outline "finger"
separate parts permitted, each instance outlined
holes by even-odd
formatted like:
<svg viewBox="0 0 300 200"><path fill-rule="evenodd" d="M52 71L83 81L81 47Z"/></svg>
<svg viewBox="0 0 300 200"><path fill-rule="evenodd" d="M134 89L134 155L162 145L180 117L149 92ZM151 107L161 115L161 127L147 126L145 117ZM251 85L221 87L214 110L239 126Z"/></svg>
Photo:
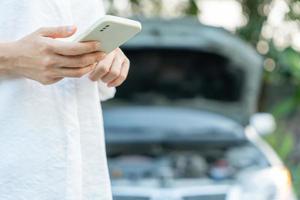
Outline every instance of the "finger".
<svg viewBox="0 0 300 200"><path fill-rule="evenodd" d="M100 52L96 52L92 53L78 56L60 56L58 57L56 66L58 67L71 68L79 68L87 66L92 64L97 63L102 60L105 56L104 53Z"/></svg>
<svg viewBox="0 0 300 200"><path fill-rule="evenodd" d="M54 52L61 55L72 56L81 55L94 52L99 52L100 47L100 43L95 41L87 42L69 42L56 40L53 40L49 41Z"/></svg>
<svg viewBox="0 0 300 200"><path fill-rule="evenodd" d="M77 28L74 26L63 26L59 27L48 27L40 28L36 33L40 35L45 37L56 38L66 38L71 36L76 32Z"/></svg>
<svg viewBox="0 0 300 200"><path fill-rule="evenodd" d="M79 78L90 72L92 69L93 71L94 64L88 66L87 67L81 68L59 68L55 70L55 76L58 77L68 77Z"/></svg>
<svg viewBox="0 0 300 200"><path fill-rule="evenodd" d="M121 72L120 76L116 79L109 83L108 84L107 86L110 87L117 87L121 85L126 79L128 75L129 71L129 62L126 60L125 60L122 66Z"/></svg>
<svg viewBox="0 0 300 200"><path fill-rule="evenodd" d="M54 78L53 81L55 83L60 81L64 79L63 77L58 77L60 78Z"/></svg>
<svg viewBox="0 0 300 200"><path fill-rule="evenodd" d="M106 83L108 83L112 81L118 77L120 76L121 72L122 64L124 61L121 56L116 56L113 61L110 69L108 73L101 78L102 81Z"/></svg>
<svg viewBox="0 0 300 200"><path fill-rule="evenodd" d="M98 63L94 71L90 74L89 78L93 81L96 81L100 79L108 73L112 65L114 58L114 56L115 54L112 54L112 53L108 55L102 60Z"/></svg>

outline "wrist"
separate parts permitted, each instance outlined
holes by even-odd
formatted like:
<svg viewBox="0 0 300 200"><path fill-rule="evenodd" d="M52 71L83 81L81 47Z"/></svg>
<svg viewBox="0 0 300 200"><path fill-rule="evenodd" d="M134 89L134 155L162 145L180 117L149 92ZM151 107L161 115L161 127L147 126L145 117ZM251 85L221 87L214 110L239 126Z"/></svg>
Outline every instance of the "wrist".
<svg viewBox="0 0 300 200"><path fill-rule="evenodd" d="M9 43L0 43L0 75L7 74L8 74L12 71L13 67L13 48L14 50L13 45L15 43L11 42Z"/></svg>

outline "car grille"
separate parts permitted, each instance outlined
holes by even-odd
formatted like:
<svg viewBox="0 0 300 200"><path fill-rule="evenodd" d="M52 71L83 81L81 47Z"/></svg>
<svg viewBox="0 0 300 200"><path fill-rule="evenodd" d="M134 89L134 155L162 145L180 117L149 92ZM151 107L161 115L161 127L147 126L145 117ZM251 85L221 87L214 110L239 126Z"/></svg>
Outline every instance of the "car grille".
<svg viewBox="0 0 300 200"><path fill-rule="evenodd" d="M220 194L216 195L209 195L193 196L187 196L182 199L185 200L226 200L226 194Z"/></svg>
<svg viewBox="0 0 300 200"><path fill-rule="evenodd" d="M113 200L150 200L150 198L148 197L141 197L127 196L115 196L114 195Z"/></svg>

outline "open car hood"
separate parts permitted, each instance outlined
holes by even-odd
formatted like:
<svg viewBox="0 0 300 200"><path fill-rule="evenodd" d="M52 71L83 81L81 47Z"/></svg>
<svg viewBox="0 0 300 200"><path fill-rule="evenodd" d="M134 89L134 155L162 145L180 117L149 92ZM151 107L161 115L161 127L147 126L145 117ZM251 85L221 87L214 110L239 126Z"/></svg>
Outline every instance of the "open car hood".
<svg viewBox="0 0 300 200"><path fill-rule="evenodd" d="M187 19L164 20L160 19L142 20L143 26L143 32L126 44L123 48L131 61L131 71L127 82L119 88L115 102L123 102L138 104L151 104L162 105L183 106L195 109L210 111L224 115L233 119L243 126L248 124L250 116L255 113L261 80L262 72L262 59L253 48L235 36L223 29L202 25L196 19L185 18ZM156 101L150 101L150 99L156 95Z"/></svg>

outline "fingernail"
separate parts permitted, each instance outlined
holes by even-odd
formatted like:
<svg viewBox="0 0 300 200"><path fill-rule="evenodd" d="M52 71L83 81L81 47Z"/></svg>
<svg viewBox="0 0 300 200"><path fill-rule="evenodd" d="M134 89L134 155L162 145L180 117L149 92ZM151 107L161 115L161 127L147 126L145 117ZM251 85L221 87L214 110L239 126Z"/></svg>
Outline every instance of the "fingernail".
<svg viewBox="0 0 300 200"><path fill-rule="evenodd" d="M67 32L69 33L73 33L75 27L73 26L67 26Z"/></svg>

